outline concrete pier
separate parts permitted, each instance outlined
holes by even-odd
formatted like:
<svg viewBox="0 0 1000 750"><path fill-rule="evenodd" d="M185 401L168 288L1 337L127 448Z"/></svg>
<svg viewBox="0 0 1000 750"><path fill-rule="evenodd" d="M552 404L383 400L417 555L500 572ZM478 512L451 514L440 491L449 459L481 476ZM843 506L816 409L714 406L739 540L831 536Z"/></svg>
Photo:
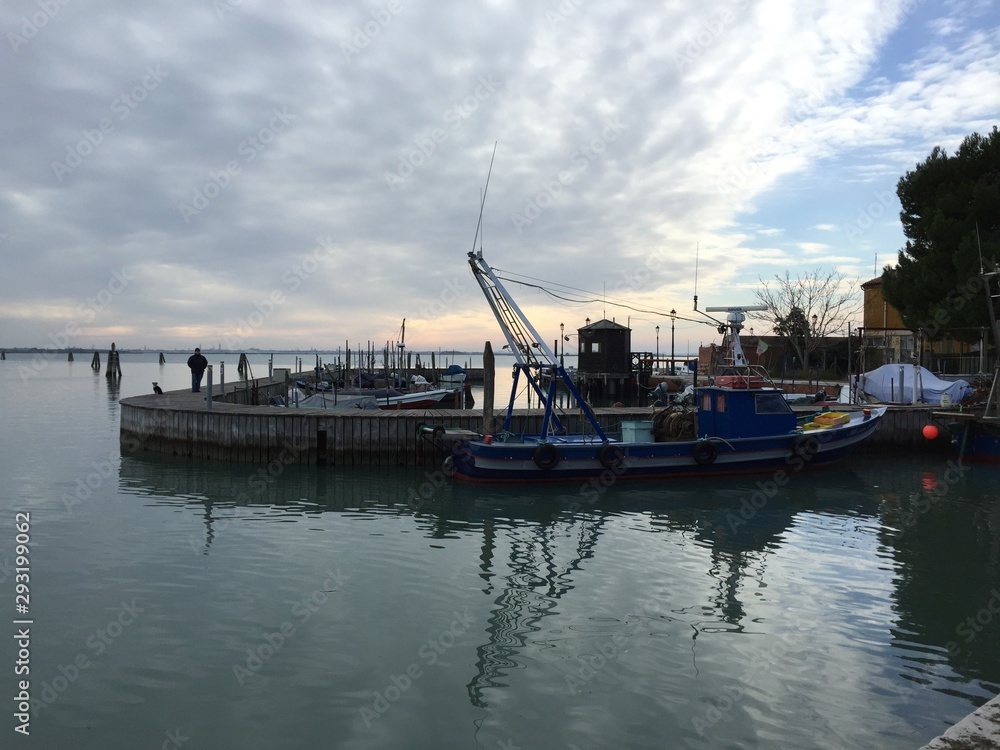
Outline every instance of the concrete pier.
<svg viewBox="0 0 1000 750"><path fill-rule="evenodd" d="M993 699L951 727L946 732L925 745L919 750L986 750L1000 748L1000 696Z"/></svg>
<svg viewBox="0 0 1000 750"><path fill-rule="evenodd" d="M127 398L121 401L120 435L123 452L148 452L224 462L266 464L276 460L286 464L349 466L440 466L449 439L483 433L484 423L482 411L445 409L417 410L305 409L250 405L267 402L270 396L286 392L285 381L274 383L265 378L258 381L237 384L215 398L209 410L206 390L196 393L185 390ZM598 420L602 427L614 432L622 420L649 419L649 408L637 410L598 409ZM515 431L540 431L542 416L541 410L516 410L512 426ZM506 412L496 416L491 431L501 426Z"/></svg>

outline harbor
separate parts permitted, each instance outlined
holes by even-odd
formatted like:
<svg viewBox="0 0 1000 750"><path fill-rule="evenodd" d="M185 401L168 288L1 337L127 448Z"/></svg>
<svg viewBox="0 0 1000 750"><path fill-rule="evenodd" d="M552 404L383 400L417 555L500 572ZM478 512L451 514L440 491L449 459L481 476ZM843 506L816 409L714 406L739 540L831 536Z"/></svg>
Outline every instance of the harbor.
<svg viewBox="0 0 1000 750"><path fill-rule="evenodd" d="M105 381L117 415L122 480L128 488L145 485L145 473L169 465L200 474L210 466L236 480L227 492L204 505L204 535L189 535L191 550L207 555L229 528L215 506L254 507L255 498L276 502L312 506L321 498L343 512L366 511L385 512L385 493L369 494L380 472L410 472L407 488L388 503L422 518L438 514L440 503L457 502L465 519L481 514L483 495L467 496L454 479L513 480L516 495L489 493L505 518L515 497L553 522L569 509L571 517L585 509L600 514L607 501L629 514L661 513L663 503L694 496L696 505L685 510L702 518L694 527L681 522L682 533L693 532L730 566L718 621L740 627L751 604L741 592L742 556L781 544L815 503L827 509L826 484L840 497L875 494L863 511L876 521L876 546L893 550L902 566L917 533L929 534L933 520L967 490L969 467L958 464L951 429L971 419L962 409L968 384L921 382L921 373L896 364L854 380L868 395L837 401L854 389L818 378L781 390L760 367L747 363L740 342L743 308L726 308L727 358L701 374L693 361L687 375L664 372L627 346L628 328L605 320L581 329L580 366L574 379L509 300L498 319L514 357L509 404L495 408L506 387L498 381L491 343L484 347L480 403L467 387L450 391L456 408L405 408L393 386L414 384L415 395L434 393L435 368L419 373L369 360L369 373L317 364L311 369L268 366L268 377L254 378L248 358L241 355L237 381L226 382L221 361L217 384L210 364L202 390L153 386L153 393L120 394L123 372L119 354L111 347ZM472 708L489 710L496 678L518 654L503 645L510 637L493 631L522 614L514 587L498 599L467 690ZM989 705L956 723L927 747L990 741L995 713ZM726 737L718 721L736 702L725 693L694 713L690 730L675 724L674 735ZM615 351L605 336L621 336L625 353L638 370L583 356L585 344L602 353ZM831 468L808 481L796 473L843 436L855 439L830 453ZM376 690L374 701L356 709L368 730L396 699ZM252 678L263 658L251 645L246 663L232 666L238 683ZM660 479L655 483L618 483L648 456L662 463L639 477ZM565 679L571 695L588 685L599 670L586 666ZM899 492L897 472L902 454L923 462L924 469L907 468L902 476L920 480ZM493 561L495 543L492 515L482 529L481 559ZM615 628L608 648L597 648L605 663L622 649L628 637ZM531 493L521 480L572 480L547 493ZM347 575L329 568L318 594L335 593ZM576 560L592 556L597 540L581 528ZM870 393L884 387L907 403L873 404ZM90 496L86 484L63 497L69 512ZM616 401L612 406L592 407L575 383L589 383L588 395ZM955 639L933 645L955 660L964 650ZM921 402L948 391L963 394L958 404ZM494 276L482 282L490 299L506 295ZM785 656L789 638L773 629L774 653ZM967 621L985 624L979 614L994 612L992 597ZM456 614L449 632L470 627L473 620ZM666 482L664 457L676 463L678 475ZM750 463L733 447L750 440ZM838 584L850 579L852 562L838 571ZM423 672L414 662L406 670L410 683ZM371 395L357 400L361 382L369 382ZM996 694L992 683L977 697L977 702ZM800 644L794 663L809 661ZM835 533L828 541L838 550L844 541ZM845 655L824 666L835 673ZM663 617L656 602L643 611ZM674 417L691 418L688 432ZM740 696L753 686L741 679ZM950 629L964 635L962 621ZM927 698L912 694L912 706Z"/></svg>
<svg viewBox="0 0 1000 750"><path fill-rule="evenodd" d="M954 471L951 453L867 450L828 470L798 475L776 489L760 476L620 482L583 494L580 482L551 485L471 485L446 481L434 463L419 467L253 463L127 450L118 433L125 403L150 399L153 380L178 407L205 415L207 404L182 386L190 378L182 362L123 352L121 379L113 382L89 369L89 357L53 361L30 382L49 402L12 401L6 418L39 427L4 437L5 475L35 524L32 693L39 706L31 724L36 743L56 747L86 723L97 747L161 746L168 730L190 738L189 747L279 747L290 732L310 745L391 746L391 738L420 737L437 746L584 746L596 736L606 746L659 747L667 736L679 747L918 748L994 696L1000 677L990 593L1000 581L990 535L1000 488L991 470ZM23 358L9 353L0 380L8 393L17 389ZM71 684L63 675L81 654L88 661ZM968 641L965 621L981 614L980 630ZM247 705L272 705L281 710L246 713ZM427 731L427 715L452 717ZM481 419L483 398L476 392L478 407L463 416ZM571 718L582 711L598 714L595 723ZM295 408L251 407L288 414Z"/></svg>
<svg viewBox="0 0 1000 750"><path fill-rule="evenodd" d="M487 422L481 409L377 410L319 410L247 405L247 393L258 392L262 398L288 391L286 382L263 378L253 381L228 384L223 392L213 394L212 409L207 408L206 391L175 390L159 395L150 393L121 400L121 443L126 450L225 462L267 464L276 460L287 463L324 466L404 466L437 467L448 453L448 438L460 435L489 433L500 429L501 421L497 415ZM888 408L879 430L867 441L865 450L948 451L950 442L943 426L936 440L928 441L922 429L933 422L940 407L921 405L893 405ZM620 433L622 422L649 421L653 412L651 407L595 408L601 426ZM513 430L520 432L539 431L543 415L542 409L515 409ZM817 411L813 406L793 406L794 410L806 413ZM293 381L311 377L311 372L295 373ZM434 435L434 427L444 428L444 437Z"/></svg>

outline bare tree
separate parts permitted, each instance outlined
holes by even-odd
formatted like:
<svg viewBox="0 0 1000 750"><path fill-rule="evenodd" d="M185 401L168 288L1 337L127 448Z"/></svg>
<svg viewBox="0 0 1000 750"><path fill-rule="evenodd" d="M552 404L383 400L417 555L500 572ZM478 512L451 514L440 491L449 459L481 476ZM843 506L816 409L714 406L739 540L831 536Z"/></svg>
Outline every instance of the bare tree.
<svg viewBox="0 0 1000 750"><path fill-rule="evenodd" d="M843 273L835 271L824 272L818 269L793 279L787 271L784 276L775 275L773 283L760 279L762 288L755 291L756 299L768 310L753 315L770 323L775 334L786 339L802 366L809 361L809 356L818 348L825 337L845 333L848 321L862 309L863 301L858 292L860 281L848 281Z"/></svg>

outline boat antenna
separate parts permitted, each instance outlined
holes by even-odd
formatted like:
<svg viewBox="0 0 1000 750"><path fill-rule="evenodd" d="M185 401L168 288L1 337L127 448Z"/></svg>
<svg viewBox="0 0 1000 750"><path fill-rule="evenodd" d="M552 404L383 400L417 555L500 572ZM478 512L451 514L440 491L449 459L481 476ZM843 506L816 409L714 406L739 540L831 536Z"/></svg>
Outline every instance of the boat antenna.
<svg viewBox="0 0 1000 750"><path fill-rule="evenodd" d="M698 311L698 297L697 293L698 273L698 260L700 247L700 243L696 243L696 258L695 271L694 284L693 307L694 311Z"/></svg>
<svg viewBox="0 0 1000 750"><path fill-rule="evenodd" d="M487 191L498 142L495 142L486 182L481 194L481 204L479 217L472 247L472 252L475 252L477 242L482 238L480 237L482 230L483 214L486 196Z"/></svg>

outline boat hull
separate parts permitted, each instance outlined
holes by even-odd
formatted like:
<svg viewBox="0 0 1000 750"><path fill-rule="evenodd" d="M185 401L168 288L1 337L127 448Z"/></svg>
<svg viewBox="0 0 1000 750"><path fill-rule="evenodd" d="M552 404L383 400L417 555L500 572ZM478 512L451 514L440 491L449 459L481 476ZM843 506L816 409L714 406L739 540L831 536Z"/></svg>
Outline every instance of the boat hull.
<svg viewBox="0 0 1000 750"><path fill-rule="evenodd" d="M844 425L806 432L732 440L709 439L666 442L612 442L607 444L585 440L582 436L552 437L545 443L527 436L518 442L464 441L454 446L452 457L455 478L461 480L491 482L516 481L554 481L620 478L687 477L784 471L788 474L838 461L849 455L876 431L885 409L873 409L868 417L859 413Z"/></svg>
<svg viewBox="0 0 1000 750"><path fill-rule="evenodd" d="M452 390L438 389L409 393L388 392L381 390L363 390L341 391L333 393L319 393L304 399L298 403L292 402L297 408L335 410L358 409L399 410L420 410L438 408L451 408L456 402L456 398L461 398L461 393Z"/></svg>
<svg viewBox="0 0 1000 750"><path fill-rule="evenodd" d="M383 410L412 409L427 409L444 406L450 406L457 396L454 390L442 389L428 391L409 394L394 398L390 398L387 403L380 403L378 409Z"/></svg>
<svg viewBox="0 0 1000 750"><path fill-rule="evenodd" d="M1000 463L1000 425L978 421L966 423L954 431L959 434L955 439L955 443L958 448L960 459L965 462Z"/></svg>

